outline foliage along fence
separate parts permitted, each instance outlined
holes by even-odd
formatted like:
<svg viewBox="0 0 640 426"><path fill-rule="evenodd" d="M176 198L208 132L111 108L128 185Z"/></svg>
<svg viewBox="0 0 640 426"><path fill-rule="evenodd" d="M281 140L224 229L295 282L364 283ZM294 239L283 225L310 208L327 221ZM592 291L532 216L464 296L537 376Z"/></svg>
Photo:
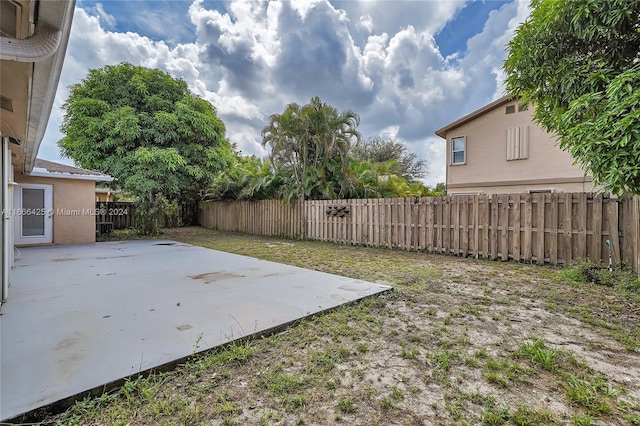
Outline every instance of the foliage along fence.
<svg viewBox="0 0 640 426"><path fill-rule="evenodd" d="M215 229L260 235L334 242L344 244L368 246L486 258L552 264L566 264L581 260L589 260L598 264L608 264L610 248L613 264L624 263L640 273L640 195L631 199L621 200L588 193L535 193L531 194L512 194L409 198L333 200L311 200L286 204L275 200L204 203L200 212L200 225Z"/></svg>

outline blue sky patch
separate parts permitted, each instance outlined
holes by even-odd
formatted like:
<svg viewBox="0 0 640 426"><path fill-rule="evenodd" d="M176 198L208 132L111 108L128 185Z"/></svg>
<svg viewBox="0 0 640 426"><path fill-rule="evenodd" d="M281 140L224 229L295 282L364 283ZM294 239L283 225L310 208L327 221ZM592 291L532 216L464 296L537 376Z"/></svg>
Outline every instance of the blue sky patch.
<svg viewBox="0 0 640 426"><path fill-rule="evenodd" d="M440 32L434 35L437 44L443 57L458 53L461 55L466 51L466 46L467 40L477 34L481 33L490 13L494 10L499 9L512 0L477 0L467 4L454 18L454 19L448 22Z"/></svg>

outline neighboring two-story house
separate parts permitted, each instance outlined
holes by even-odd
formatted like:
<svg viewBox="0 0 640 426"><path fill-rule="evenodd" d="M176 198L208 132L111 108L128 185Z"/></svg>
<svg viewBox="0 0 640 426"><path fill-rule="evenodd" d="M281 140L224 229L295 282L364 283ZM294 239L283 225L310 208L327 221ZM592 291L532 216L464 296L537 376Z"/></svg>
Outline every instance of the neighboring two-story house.
<svg viewBox="0 0 640 426"><path fill-rule="evenodd" d="M485 194L539 192L589 192L593 190L591 178L586 176L578 165L574 165L571 156L557 146L555 137L541 129L532 119L533 111L510 97L503 97L451 123L435 132L439 136L446 140L446 180L447 194Z"/></svg>

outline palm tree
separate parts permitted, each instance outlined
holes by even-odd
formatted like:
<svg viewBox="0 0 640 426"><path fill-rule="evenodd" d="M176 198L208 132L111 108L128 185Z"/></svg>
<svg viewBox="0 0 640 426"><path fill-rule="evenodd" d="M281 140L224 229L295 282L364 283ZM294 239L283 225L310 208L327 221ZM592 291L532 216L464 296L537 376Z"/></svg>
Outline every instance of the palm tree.
<svg viewBox="0 0 640 426"><path fill-rule="evenodd" d="M347 190L344 184L347 167L349 150L352 144L360 142L363 136L356 130L360 120L358 114L349 110L340 112L335 108L322 102L319 97L314 97L309 104L303 106L293 103L286 106L283 113L270 116L269 123L262 131L262 144L271 148L270 156L278 173L282 173L290 182L288 198L332 198L344 196Z"/></svg>

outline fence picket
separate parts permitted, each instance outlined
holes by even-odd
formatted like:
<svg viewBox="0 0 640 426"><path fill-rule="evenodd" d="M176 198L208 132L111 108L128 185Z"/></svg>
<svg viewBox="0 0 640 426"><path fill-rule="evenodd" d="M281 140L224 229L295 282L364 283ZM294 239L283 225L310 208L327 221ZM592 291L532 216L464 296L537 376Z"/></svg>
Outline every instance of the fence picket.
<svg viewBox="0 0 640 426"><path fill-rule="evenodd" d="M509 234L509 194L499 196L500 207L500 213L499 217L501 218L500 223L501 232L500 239L500 248L501 260L506 261L508 260L509 254L508 238Z"/></svg>
<svg viewBox="0 0 640 426"><path fill-rule="evenodd" d="M611 246L613 262L617 265L621 259L620 254L619 233L618 210L618 203L607 203L607 216L609 227L609 238Z"/></svg>
<svg viewBox="0 0 640 426"><path fill-rule="evenodd" d="M521 215L520 194L513 194L512 215L513 220L512 233L512 238L511 251L512 257L514 261L520 261L521 245Z"/></svg>
<svg viewBox="0 0 640 426"><path fill-rule="evenodd" d="M523 253L523 260L527 262L532 262L532 239L533 217L533 203L532 199L531 194L526 194L523 196L525 205L524 214L524 230Z"/></svg>
<svg viewBox="0 0 640 426"><path fill-rule="evenodd" d="M546 216L546 197L544 193L533 194L537 201L537 219L536 238L537 242L536 249L536 264L544 264L546 256L545 253L545 236L546 232L545 228L546 224L545 220Z"/></svg>
<svg viewBox="0 0 640 426"><path fill-rule="evenodd" d="M452 201L451 212L452 216L451 221L451 227L453 231L452 238L453 236L453 254L457 256L460 254L460 199L464 196L455 196Z"/></svg>
<svg viewBox="0 0 640 426"><path fill-rule="evenodd" d="M490 241L491 259L493 260L497 259L498 253L498 224L499 200L499 196L495 193L491 198L491 228Z"/></svg>
<svg viewBox="0 0 640 426"><path fill-rule="evenodd" d="M576 251L575 259L583 260L587 258L587 224L586 226L587 218L587 199L589 194L585 193L579 193L577 198L578 202L576 212L576 220L573 222L576 223L577 229Z"/></svg>
<svg viewBox="0 0 640 426"><path fill-rule="evenodd" d="M482 195L480 198L482 202L482 218L483 216L482 225L482 249L484 258L489 258L489 243L490 233L489 235L490 227L490 209L489 199L487 195Z"/></svg>
<svg viewBox="0 0 640 426"><path fill-rule="evenodd" d="M468 202L469 196L465 196L461 201L462 203L462 214L460 219L462 227L461 246L461 251L460 256L467 257L469 253L469 206Z"/></svg>
<svg viewBox="0 0 640 426"><path fill-rule="evenodd" d="M563 259L565 264L569 264L571 262L573 249L572 250L573 228L573 194L569 193L565 193L563 198L564 202L564 224L560 224L564 231L564 239Z"/></svg>
<svg viewBox="0 0 640 426"><path fill-rule="evenodd" d="M436 197L425 199L426 216L425 217L425 251L429 253L434 253L436 246L436 234L437 236L436 227Z"/></svg>
<svg viewBox="0 0 640 426"><path fill-rule="evenodd" d="M628 237L634 240L632 251L632 261L631 266L633 270L637 273L640 279L640 195L636 195L632 200L625 202L629 202L633 204L632 210L631 217L627 219L632 223L631 235Z"/></svg>
<svg viewBox="0 0 640 426"><path fill-rule="evenodd" d="M477 195L473 195L472 201L473 205L472 219L473 221L471 225L473 232L473 253L477 259L479 256L480 250L480 225L479 227L480 219L480 207L478 197Z"/></svg>
<svg viewBox="0 0 640 426"><path fill-rule="evenodd" d="M559 256L558 249L558 221L559 199L558 194L552 193L550 196L550 240L549 244L550 250L550 263L553 265L557 265Z"/></svg>

